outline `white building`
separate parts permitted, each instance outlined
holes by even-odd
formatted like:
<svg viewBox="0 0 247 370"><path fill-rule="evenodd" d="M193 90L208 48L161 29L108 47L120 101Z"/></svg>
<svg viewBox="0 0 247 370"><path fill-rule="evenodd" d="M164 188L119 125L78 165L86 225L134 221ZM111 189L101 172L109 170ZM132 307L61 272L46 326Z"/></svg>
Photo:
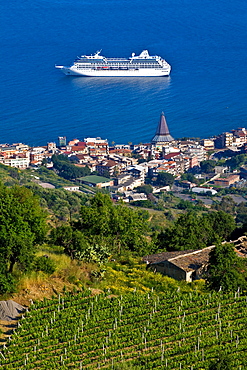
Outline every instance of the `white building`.
<svg viewBox="0 0 247 370"><path fill-rule="evenodd" d="M217 191L213 189L209 188L199 187L195 187L191 189L192 192L197 193L205 193L209 192L213 195L217 194Z"/></svg>
<svg viewBox="0 0 247 370"><path fill-rule="evenodd" d="M3 159L1 162L2 164L13 167L21 169L25 169L29 167L30 161L29 155L27 156L21 155L19 156L15 156L8 158Z"/></svg>

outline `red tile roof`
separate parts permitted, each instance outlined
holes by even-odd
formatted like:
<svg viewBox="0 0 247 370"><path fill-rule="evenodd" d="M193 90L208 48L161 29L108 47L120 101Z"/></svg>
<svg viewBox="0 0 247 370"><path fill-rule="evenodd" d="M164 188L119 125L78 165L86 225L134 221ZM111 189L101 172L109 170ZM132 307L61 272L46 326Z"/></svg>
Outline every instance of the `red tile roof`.
<svg viewBox="0 0 247 370"><path fill-rule="evenodd" d="M173 152L175 153L170 153L165 155L163 158L168 160L181 154L180 152Z"/></svg>

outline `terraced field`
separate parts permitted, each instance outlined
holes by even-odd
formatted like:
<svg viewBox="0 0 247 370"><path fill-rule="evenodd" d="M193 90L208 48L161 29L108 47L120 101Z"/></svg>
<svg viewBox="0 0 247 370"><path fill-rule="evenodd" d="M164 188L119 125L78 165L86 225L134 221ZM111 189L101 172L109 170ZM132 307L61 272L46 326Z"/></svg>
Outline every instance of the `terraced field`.
<svg viewBox="0 0 247 370"><path fill-rule="evenodd" d="M239 292L229 294L217 293L208 294L171 292L160 294L135 292L123 296L111 297L108 293L94 296L90 296L90 292L87 291L75 294L68 294L33 304L20 321L9 342L0 352L0 364L2 369L96 369L100 368L109 369L121 369L123 364L142 369L207 369L223 349L228 354L234 369L247 369L247 297Z"/></svg>

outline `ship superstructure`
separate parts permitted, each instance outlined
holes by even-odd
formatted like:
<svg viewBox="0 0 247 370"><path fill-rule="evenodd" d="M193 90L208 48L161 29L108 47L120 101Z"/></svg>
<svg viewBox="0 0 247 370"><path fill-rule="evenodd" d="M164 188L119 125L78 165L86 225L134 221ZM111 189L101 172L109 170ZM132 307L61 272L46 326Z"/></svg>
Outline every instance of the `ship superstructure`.
<svg viewBox="0 0 247 370"><path fill-rule="evenodd" d="M169 76L172 67L163 59L159 56L150 56L147 50L143 50L138 57L133 52L131 57L127 58L107 58L99 54L102 52L100 50L93 55L87 56L88 55L83 55L77 58L71 66L60 66L56 65L56 68L61 69L64 74L75 76L108 77L148 77Z"/></svg>

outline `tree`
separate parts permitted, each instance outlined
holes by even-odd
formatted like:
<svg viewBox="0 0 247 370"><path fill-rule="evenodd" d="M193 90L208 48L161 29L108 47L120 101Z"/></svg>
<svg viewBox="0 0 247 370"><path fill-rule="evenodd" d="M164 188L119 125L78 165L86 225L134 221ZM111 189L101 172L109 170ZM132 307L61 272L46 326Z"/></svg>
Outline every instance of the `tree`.
<svg viewBox="0 0 247 370"><path fill-rule="evenodd" d="M78 220L70 223L70 225L58 227L51 232L50 239L51 243L63 246L65 252L73 258L88 260L91 258L95 261L95 254L98 254L98 260L103 261L109 253L120 253L123 249L137 252L142 255L146 251L148 244L145 234L147 230L147 221L150 215L145 211L137 211L122 205L115 205L111 200L109 196L98 192L90 201L89 203L82 206L80 216Z"/></svg>
<svg viewBox="0 0 247 370"><path fill-rule="evenodd" d="M32 192L41 198L40 202L43 208L48 208L50 213L60 220L67 221L78 217L82 204L86 202L89 197L83 193L79 192L71 192L67 191L62 188L58 189L44 189L38 185L33 183L33 184L27 186L32 190Z"/></svg>
<svg viewBox="0 0 247 370"><path fill-rule="evenodd" d="M0 184L0 263L2 267L2 273L8 274L13 272L14 265L17 263L22 270L27 270L31 264L35 250L35 246L43 241L47 231L46 222L46 213L40 208L39 199L33 196L32 192L25 188L17 186L9 189Z"/></svg>
<svg viewBox="0 0 247 370"><path fill-rule="evenodd" d="M64 248L64 252L69 255L73 260L74 256L74 245L73 230L71 226L69 225L63 225L56 228L52 229L49 237L50 243L57 245L58 245Z"/></svg>
<svg viewBox="0 0 247 370"><path fill-rule="evenodd" d="M84 234L79 230L76 229L69 225L62 225L51 231L50 237L50 241L54 244L64 247L64 252L68 255L73 259L82 260L88 262L92 262L101 263L106 261L110 254L108 248L104 242L100 238L94 237L89 237Z"/></svg>
<svg viewBox="0 0 247 370"><path fill-rule="evenodd" d="M16 286L16 281L12 275L11 274L7 274L6 271L2 272L0 270L0 295L1 295L5 293L11 293L15 292Z"/></svg>
<svg viewBox="0 0 247 370"><path fill-rule="evenodd" d="M178 250L201 249L207 246L207 238L205 238L202 228L202 224L200 219L194 211L189 211L185 214L180 215L173 225L166 229L160 234L158 238L161 248L171 251L174 250ZM206 229L206 225L204 225L204 230Z"/></svg>
<svg viewBox="0 0 247 370"><path fill-rule="evenodd" d="M172 186L174 182L174 176L172 174L165 172L159 172L157 176L156 183L157 185L162 186Z"/></svg>
<svg viewBox="0 0 247 370"><path fill-rule="evenodd" d="M219 203L216 203L214 207L216 210L220 210L233 215L235 214L236 206L236 204L231 196L224 196Z"/></svg>
<svg viewBox="0 0 247 370"><path fill-rule="evenodd" d="M158 238L160 248L168 250L178 250L201 249L214 243L219 240L222 241L229 238L236 225L233 217L222 211L206 214L201 216L190 210L186 213L179 216L175 221L173 225L161 232Z"/></svg>
<svg viewBox="0 0 247 370"><path fill-rule="evenodd" d="M215 165L216 167L216 161L212 160L205 160L200 163L200 165L202 172L207 173L212 173L214 170Z"/></svg>
<svg viewBox="0 0 247 370"><path fill-rule="evenodd" d="M53 165L54 169L58 172L60 176L68 180L74 180L74 179L88 175L92 172L90 170L87 166L85 167L78 167L71 163L67 157L63 155L53 155L52 157Z"/></svg>
<svg viewBox="0 0 247 370"><path fill-rule="evenodd" d="M247 158L245 154L239 154L235 156L230 156L232 157L227 160L226 159L225 165L230 167L232 169L230 170L238 169L247 162L246 161Z"/></svg>
<svg viewBox="0 0 247 370"><path fill-rule="evenodd" d="M45 158L47 157L43 158L41 166L42 165L43 166L47 166L48 162L47 158Z"/></svg>
<svg viewBox="0 0 247 370"><path fill-rule="evenodd" d="M54 261L47 256L39 256L41 257L37 257L34 259L32 269L36 271L42 271L47 274L50 275L56 270Z"/></svg>
<svg viewBox="0 0 247 370"><path fill-rule="evenodd" d="M233 216L223 211L217 211L219 212L214 212L201 216L209 223L211 231L211 240L209 239L210 244L216 243L214 242L218 240L218 239L222 241L229 239L232 233L236 227L236 223Z"/></svg>
<svg viewBox="0 0 247 370"><path fill-rule="evenodd" d="M135 251L139 250L148 244L144 235L147 230L147 221L149 216L147 211L134 210L120 204L116 205L113 203L108 195L97 193L94 198L92 198L90 205L82 206L80 219L74 225L78 230L82 231L85 235L102 237L104 240L108 240L112 247L116 251L120 252L121 248L126 248Z"/></svg>
<svg viewBox="0 0 247 370"><path fill-rule="evenodd" d="M209 288L218 291L220 288L224 291L236 291L239 287L245 289L246 289L246 267L243 262L242 258L237 256L233 245L229 243L218 243L215 247L210 253L209 264L208 272L209 272L208 280L208 284Z"/></svg>
<svg viewBox="0 0 247 370"><path fill-rule="evenodd" d="M239 222L246 225L247 223L247 207L246 202L241 202L241 203L237 205L236 210L237 215L236 218L236 222Z"/></svg>
<svg viewBox="0 0 247 370"><path fill-rule="evenodd" d="M180 199L179 203L177 204L177 208L183 210L190 210L194 208L194 206L192 202L188 200Z"/></svg>
<svg viewBox="0 0 247 370"><path fill-rule="evenodd" d="M145 193L147 195L153 193L153 187L149 184L146 184L139 186L136 188L134 189L139 193Z"/></svg>
<svg viewBox="0 0 247 370"><path fill-rule="evenodd" d="M181 180L186 180L193 183L199 184L200 182L192 173L186 172L188 173L183 173L181 176Z"/></svg>
<svg viewBox="0 0 247 370"><path fill-rule="evenodd" d="M110 178L111 176L109 170L107 168L103 169L101 172L97 172L96 170L96 175L105 177L106 178Z"/></svg>

